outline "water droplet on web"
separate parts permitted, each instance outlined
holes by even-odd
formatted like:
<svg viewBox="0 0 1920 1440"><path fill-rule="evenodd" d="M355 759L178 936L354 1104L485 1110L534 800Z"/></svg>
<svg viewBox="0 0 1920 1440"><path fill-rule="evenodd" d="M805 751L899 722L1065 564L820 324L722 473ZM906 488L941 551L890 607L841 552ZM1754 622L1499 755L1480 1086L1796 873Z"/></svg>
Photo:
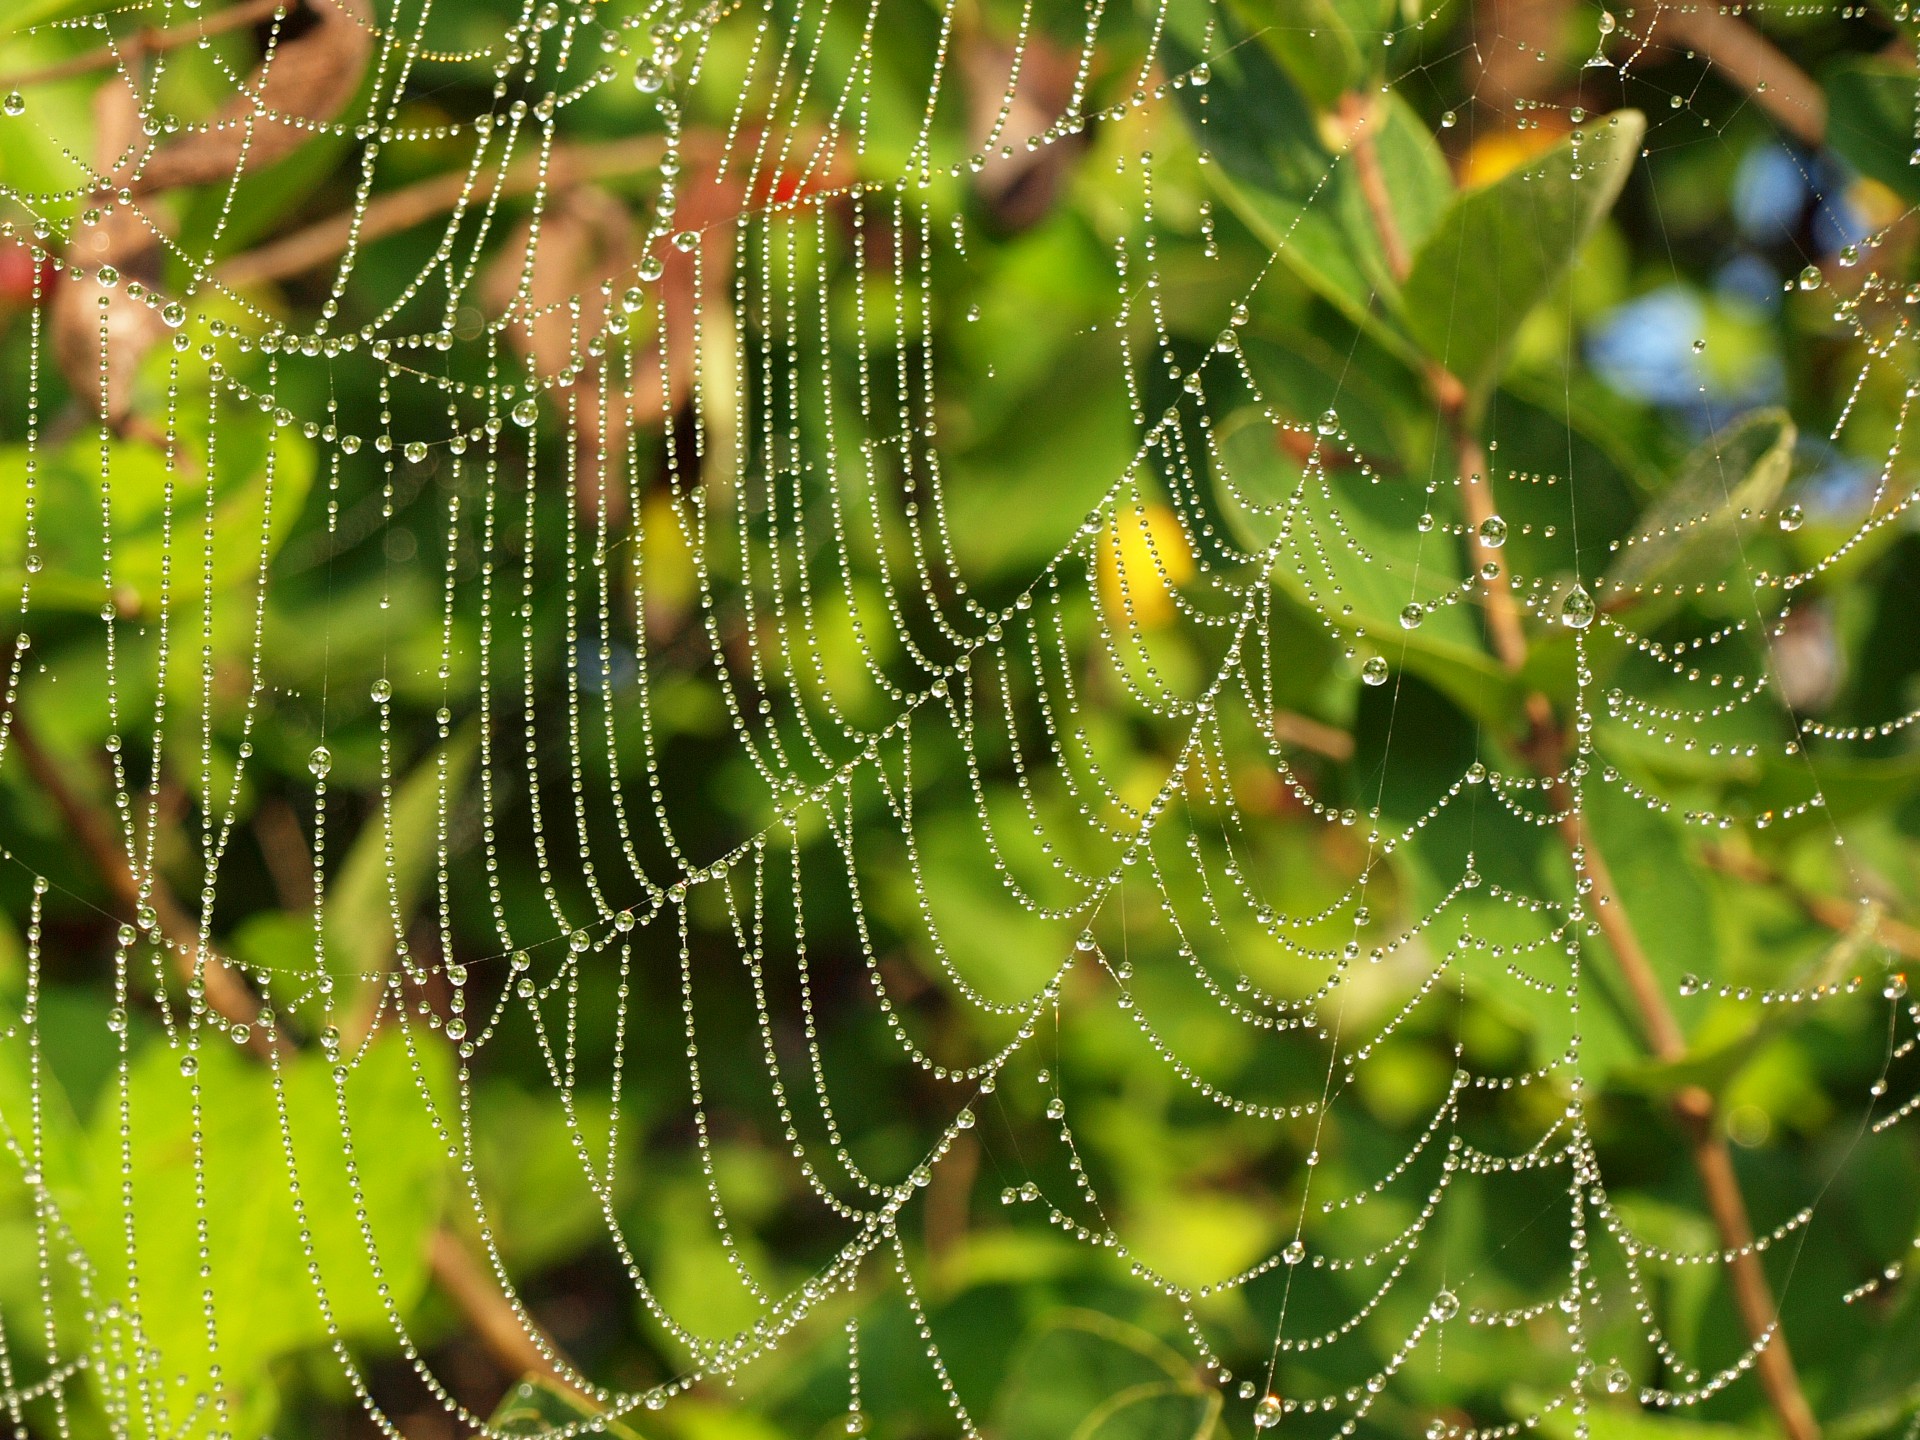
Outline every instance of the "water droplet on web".
<svg viewBox="0 0 1920 1440"><path fill-rule="evenodd" d="M511 412L511 417L515 423L525 428L533 426L538 417L538 404L532 397L527 397L516 403Z"/></svg>
<svg viewBox="0 0 1920 1440"><path fill-rule="evenodd" d="M331 770L333 758L327 746L318 744L311 752L308 761L308 769L317 778L325 778Z"/></svg>
<svg viewBox="0 0 1920 1440"><path fill-rule="evenodd" d="M1278 1396L1269 1394L1263 1397L1255 1409L1252 1422L1256 1430L1268 1430L1279 1425L1282 1414L1282 1403Z"/></svg>
<svg viewBox="0 0 1920 1440"><path fill-rule="evenodd" d="M1503 518L1496 514L1487 517L1480 523L1477 533L1482 545L1490 549L1497 549L1505 544L1509 528Z"/></svg>
<svg viewBox="0 0 1920 1440"><path fill-rule="evenodd" d="M1617 27L1617 21L1615 17L1610 11L1602 10L1598 23L1598 30L1600 35L1605 36L1614 33Z"/></svg>
<svg viewBox="0 0 1920 1440"><path fill-rule="evenodd" d="M166 303L160 311L160 316L164 324L171 328L178 328L183 325L187 317L186 306L177 300Z"/></svg>
<svg viewBox="0 0 1920 1440"><path fill-rule="evenodd" d="M1450 129L1456 127L1458 116L1453 110L1446 110L1440 118L1440 124L1443 129Z"/></svg>
<svg viewBox="0 0 1920 1440"><path fill-rule="evenodd" d="M1442 1289L1435 1297L1430 1307L1430 1313L1436 1321L1444 1322L1452 1319L1458 1314L1460 1307L1457 1296L1449 1289Z"/></svg>
<svg viewBox="0 0 1920 1440"><path fill-rule="evenodd" d="M1824 279L1822 272L1817 265L1809 264L1800 273L1798 281L1800 289L1804 291L1810 291L1819 289Z"/></svg>
<svg viewBox="0 0 1920 1440"><path fill-rule="evenodd" d="M185 1077L191 1078L198 1072L198 1059L192 1052L182 1056L179 1063L180 1073Z"/></svg>
<svg viewBox="0 0 1920 1440"><path fill-rule="evenodd" d="M1702 989L1702 983L1700 977L1692 973L1687 973L1679 980L1678 991L1681 996L1688 997L1695 995Z"/></svg>
<svg viewBox="0 0 1920 1440"><path fill-rule="evenodd" d="M390 681L384 677L375 681L371 688L371 697L374 702L380 704L385 704L391 699L393 692Z"/></svg>
<svg viewBox="0 0 1920 1440"><path fill-rule="evenodd" d="M1568 627L1577 630L1586 628L1594 621L1595 607L1592 598L1583 585L1576 584L1564 600L1561 611L1561 620Z"/></svg>
<svg viewBox="0 0 1920 1440"><path fill-rule="evenodd" d="M1804 524L1805 514L1802 506L1796 503L1784 507L1779 516L1778 523L1781 530L1788 532L1797 531Z"/></svg>
<svg viewBox="0 0 1920 1440"><path fill-rule="evenodd" d="M635 87L640 93L650 95L659 93L664 86L665 78L662 72L649 61L640 64L635 71L633 81Z"/></svg>
<svg viewBox="0 0 1920 1440"><path fill-rule="evenodd" d="M1385 684L1389 678L1390 670L1388 662L1382 656L1371 656L1362 666L1361 671L1362 680L1368 685L1377 687Z"/></svg>
<svg viewBox="0 0 1920 1440"><path fill-rule="evenodd" d="M657 255L650 254L641 260L636 270L642 280L651 282L660 279L664 272L664 261Z"/></svg>
<svg viewBox="0 0 1920 1440"><path fill-rule="evenodd" d="M0 107L8 117L16 118L24 113L26 106L23 95L17 89L9 91Z"/></svg>
<svg viewBox="0 0 1920 1440"><path fill-rule="evenodd" d="M1631 1378L1623 1368L1616 1364L1607 1371L1605 1379L1605 1387L1608 1393L1617 1395L1626 1393L1631 1385Z"/></svg>
<svg viewBox="0 0 1920 1440"><path fill-rule="evenodd" d="M583 953L591 947L591 937L588 931L581 929L573 932L569 938L569 949L575 953Z"/></svg>
<svg viewBox="0 0 1920 1440"><path fill-rule="evenodd" d="M1904 998L1908 990L1908 986L1905 974L1901 972L1895 972L1888 977L1883 987L1883 997L1892 1000L1898 1000Z"/></svg>
<svg viewBox="0 0 1920 1440"><path fill-rule="evenodd" d="M1859 247L1854 244L1849 244L1840 251L1837 258L1840 266L1852 268L1858 264L1860 257Z"/></svg>
<svg viewBox="0 0 1920 1440"><path fill-rule="evenodd" d="M1399 619L1401 625L1404 629L1411 630L1418 628L1425 617L1425 610L1419 603L1409 603L1400 613Z"/></svg>
<svg viewBox="0 0 1920 1440"><path fill-rule="evenodd" d="M428 448L424 442L415 441L409 443L404 447L403 454L409 462L417 464L422 462L427 458Z"/></svg>
<svg viewBox="0 0 1920 1440"><path fill-rule="evenodd" d="M1282 1253L1282 1260L1290 1266L1296 1266L1303 1262L1307 1253L1303 1242L1296 1238L1287 1245Z"/></svg>
<svg viewBox="0 0 1920 1440"><path fill-rule="evenodd" d="M1323 436L1331 436L1337 433L1340 427L1340 421L1336 410L1330 407L1320 417L1316 425L1317 433Z"/></svg>

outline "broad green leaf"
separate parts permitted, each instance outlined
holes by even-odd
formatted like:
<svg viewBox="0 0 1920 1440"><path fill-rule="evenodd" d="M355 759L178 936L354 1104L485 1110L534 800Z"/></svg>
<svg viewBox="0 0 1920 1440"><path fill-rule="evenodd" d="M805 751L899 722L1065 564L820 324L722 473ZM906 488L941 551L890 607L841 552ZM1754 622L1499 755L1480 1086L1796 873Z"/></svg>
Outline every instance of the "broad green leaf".
<svg viewBox="0 0 1920 1440"><path fill-rule="evenodd" d="M91 1139L92 1200L75 1211L75 1229L92 1261L96 1304L118 1297L131 1308L136 1285L143 1347L136 1351L124 1326L108 1327L102 1343L123 1353L133 1371L126 1385L150 1381L182 1396L209 1393L210 1351L202 1291L211 1290L218 1313L217 1355L227 1387L262 1400L237 1429L256 1434L272 1419L264 1367L275 1357L325 1342L329 1333L308 1275L272 1073L233 1045L214 1040L198 1049L199 1111L175 1046L153 1043L129 1070L131 1235L122 1210L120 1107L114 1099L98 1108ZM398 1037L383 1037L359 1055L338 1098L332 1067L317 1054L283 1062L285 1111L314 1263L336 1326L346 1335L385 1335L389 1324L356 1211L361 1204L391 1301L404 1314L416 1302L426 1282L428 1240L438 1219L449 1170L445 1148L425 1114L409 1049ZM208 1274L203 1278L195 1191L197 1170L205 1176ZM351 1184L341 1137L341 1105L350 1117L359 1188ZM425 1050L430 1081L438 1080L438 1048Z"/></svg>
<svg viewBox="0 0 1920 1440"><path fill-rule="evenodd" d="M477 751L477 733L466 730L428 754L369 816L328 889L325 908L328 966L352 988L365 989L380 982L361 979L387 970L420 902L422 887L437 870L443 811L460 793Z"/></svg>
<svg viewBox="0 0 1920 1440"><path fill-rule="evenodd" d="M1653 813L1637 798L1606 784L1591 784L1586 793L1589 844L1603 858L1613 878L1619 903L1658 979L1670 997L1678 992L1682 978L1690 973L1713 979L1719 974L1722 950L1717 933L1714 893L1700 875L1680 823L1670 816ZM1631 1007L1630 994L1609 966L1604 978L1629 1016L1629 1027L1642 1035L1646 1030Z"/></svg>
<svg viewBox="0 0 1920 1440"><path fill-rule="evenodd" d="M1018 1433L1026 1440L1091 1440L1095 1436L1144 1436L1149 1432L1121 1427L1107 1432L1096 1428L1105 1417L1122 1426L1117 1409L1107 1408L1125 1395L1145 1402L1158 1397L1162 1386L1198 1388L1189 1365L1151 1334L1106 1314L1064 1307L1050 1314L1025 1344L995 1404L1006 1434ZM1169 1440L1198 1432L1176 1428L1162 1432Z"/></svg>
<svg viewBox="0 0 1920 1440"><path fill-rule="evenodd" d="M1258 44L1228 44L1211 59L1209 84L1180 91L1199 140L1216 162L1207 169L1212 182L1243 222L1307 285L1409 362L1419 353L1390 318L1397 286L1357 181L1351 157L1329 149L1318 117L1287 75ZM1429 233L1452 191L1445 164L1427 129L1397 94L1376 98L1363 122L1372 134L1401 237L1410 251ZM1170 62L1177 67L1198 62L1176 35L1170 41Z"/></svg>
<svg viewBox="0 0 1920 1440"><path fill-rule="evenodd" d="M1739 561L1738 532L1743 523L1771 509L1789 475L1798 431L1784 410L1751 412L1707 439L1687 457L1669 488L1647 509L1602 581L1601 600L1628 594L1668 577L1684 573L1691 581Z"/></svg>
<svg viewBox="0 0 1920 1440"><path fill-rule="evenodd" d="M12 590L31 578L33 605L98 611L104 598L102 571L103 487L111 520L114 595L121 614L157 614L165 562L170 559L169 604L198 606L203 597L207 486L204 456L179 452L170 464L164 448L143 440L109 440L104 447L97 436L80 436L58 447L40 446L34 520L40 571L29 576L25 569L27 515L19 493L0 500L0 585ZM316 469L312 444L293 431L273 426L270 417L238 411L224 417L214 483L212 577L215 600L258 576L263 534L269 554L287 536ZM0 468L13 475L25 471L25 446L0 449Z"/></svg>
<svg viewBox="0 0 1920 1440"><path fill-rule="evenodd" d="M1073 1433L1072 1440L1207 1440L1224 1403L1219 1389L1200 1389L1191 1381L1168 1380L1139 1385L1120 1392L1101 1404Z"/></svg>
<svg viewBox="0 0 1920 1440"><path fill-rule="evenodd" d="M1280 60L1295 83L1320 109L1331 109L1347 92L1362 90L1376 72L1383 52L1380 41L1390 22L1391 4L1375 0L1282 0L1276 5L1242 6L1239 13L1257 30L1260 39Z"/></svg>
<svg viewBox="0 0 1920 1440"><path fill-rule="evenodd" d="M1639 150L1646 123L1638 111L1622 110L1583 129L1535 161L1489 185L1461 194L1417 253L1403 292L1406 322L1427 353L1459 378L1478 403L1491 391L1522 322L1563 280L1578 252L1617 199Z"/></svg>
<svg viewBox="0 0 1920 1440"><path fill-rule="evenodd" d="M640 1432L621 1419L596 1419L600 1412L547 1376L530 1375L507 1391L488 1422L499 1433L515 1436L541 1436L566 1427L593 1421L593 1432L607 1434L618 1440L640 1440Z"/></svg>
<svg viewBox="0 0 1920 1440"><path fill-rule="evenodd" d="M1910 162L1916 148L1914 125L1916 98L1920 93L1920 80L1911 61L1847 55L1827 66L1821 74L1828 103L1827 138L1829 145L1863 175L1889 187L1910 203L1920 202L1920 168Z"/></svg>
<svg viewBox="0 0 1920 1440"><path fill-rule="evenodd" d="M1438 605L1413 629L1404 628L1400 615L1410 603L1433 604L1461 584L1453 539L1419 532L1424 497L1405 483L1377 482L1353 469L1329 469L1325 476L1310 474L1277 447L1274 428L1257 412L1244 412L1221 425L1214 482L1222 509L1241 538L1272 556L1272 581L1298 597L1338 584L1341 604L1352 606L1349 622L1365 628L1369 645L1393 663L1417 670L1469 712L1497 721L1515 701L1511 677L1486 651L1473 610L1461 603Z"/></svg>

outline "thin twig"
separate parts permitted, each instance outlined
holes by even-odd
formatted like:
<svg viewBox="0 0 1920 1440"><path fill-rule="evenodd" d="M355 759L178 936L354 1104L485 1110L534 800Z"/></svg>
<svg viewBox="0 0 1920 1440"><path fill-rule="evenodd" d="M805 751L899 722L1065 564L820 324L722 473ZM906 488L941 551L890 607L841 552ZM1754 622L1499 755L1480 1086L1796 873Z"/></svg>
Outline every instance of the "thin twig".
<svg viewBox="0 0 1920 1440"><path fill-rule="evenodd" d="M1733 1255L1728 1267L1734 1298L1750 1338L1760 1347L1755 1367L1763 1389L1789 1440L1819 1440L1819 1427L1802 1389L1759 1256L1752 1251L1753 1233L1727 1144L1715 1123L1713 1098L1703 1088L1686 1086L1673 1097L1672 1108L1686 1136L1721 1244ZM1564 781L1553 788L1552 804L1568 813L1559 830L1576 866L1590 882L1594 918L1612 951L1654 1056L1667 1063L1685 1058L1685 1039L1580 810ZM1453 444L1471 552L1477 565L1494 558L1479 539L1479 524L1497 512L1492 479L1480 442L1468 424L1465 388L1437 363L1426 375L1430 397ZM1506 568L1496 563L1485 590L1489 635L1508 671L1517 672L1527 663L1527 641ZM1384 184L1367 185L1365 175L1380 172L1371 134L1364 124L1355 128L1350 142L1367 207L1388 257L1405 254ZM1535 691L1526 699L1530 733L1524 750L1538 774L1554 777L1563 771L1567 745L1547 697ZM1408 273L1403 265L1394 268L1398 279Z"/></svg>
<svg viewBox="0 0 1920 1440"><path fill-rule="evenodd" d="M1828 117L1828 102L1820 85L1757 29L1713 2L1656 6L1644 32L1638 38L1644 46L1684 47L1698 52L1742 89L1788 133L1814 149L1824 144Z"/></svg>
<svg viewBox="0 0 1920 1440"><path fill-rule="evenodd" d="M664 142L654 136L599 144L556 147L543 168L538 157L528 157L501 171L470 180L464 172L437 175L377 197L357 215L346 211L222 263L216 273L221 282L238 287L286 278L312 270L349 249L406 230L452 210L464 199L476 206L494 197L533 193L543 185L552 189L656 166L664 153Z"/></svg>
<svg viewBox="0 0 1920 1440"><path fill-rule="evenodd" d="M97 70L132 63L141 57L163 53L199 42L202 38L251 25L271 16L283 0L244 0L230 9L175 27L156 27L140 31L124 40L31 71L0 79L0 88L21 89L72 78Z"/></svg>
<svg viewBox="0 0 1920 1440"><path fill-rule="evenodd" d="M1756 857L1713 845L1702 846L1702 859L1712 868L1753 885L1783 888L1813 921L1845 935L1861 924L1863 906L1834 896L1806 890ZM1920 962L1920 929L1882 914L1875 914L1870 937L1905 960Z"/></svg>

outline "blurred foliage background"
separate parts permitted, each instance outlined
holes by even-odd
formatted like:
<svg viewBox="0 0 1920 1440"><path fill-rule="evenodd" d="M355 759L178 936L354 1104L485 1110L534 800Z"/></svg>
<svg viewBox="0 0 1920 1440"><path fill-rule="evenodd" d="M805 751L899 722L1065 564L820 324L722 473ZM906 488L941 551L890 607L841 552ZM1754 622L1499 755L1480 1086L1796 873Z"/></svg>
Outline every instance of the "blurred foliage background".
<svg viewBox="0 0 1920 1440"><path fill-rule="evenodd" d="M1627 1267L1595 1246L1582 1364L1561 1310L1576 1233L1566 1166L1458 1182L1385 1295L1368 1256L1418 1220L1444 1148L1417 1146L1462 1069L1480 1077L1452 1125L1485 1153L1522 1153L1578 1102L1598 1173L1574 1176L1651 1246L1719 1247L1697 1155L1728 1153L1757 1233L1818 1210L1762 1258L1807 1403L1832 1440L1911 1434L1920 1399L1920 1299L1898 1270L1920 1231L1920 1157L1910 1125L1872 1126L1920 1082L1896 975L1920 953L1920 755L1897 720L1920 701L1920 541L1910 520L1916 72L1905 5L1602 8L1558 0L1235 0L1142 7L891 0L875 13L783 4L708 13L560 4L136 6L21 0L0 43L0 601L16 595L1 771L0 1387L19 1435L327 1435L464 1433L445 1400L525 1434L599 1408L544 1374L556 1355L622 1393L708 1376L606 1427L699 1440L847 1433L849 1317L870 1433L904 1438L957 1428L926 1338L978 1426L1024 1440L1250 1434L1256 1394L1337 1399L1287 1427L1404 1436L1529 1422L1554 1439L1765 1435L1795 1424L1750 1374L1674 1415L1641 1394L1737 1363L1751 1342L1726 1264ZM935 705L899 762L781 820L825 694L854 733L890 725L920 652L955 654L936 619L1027 597L1064 546L1053 698L1071 755L1008 735L984 690L977 750ZM1180 822L1125 875L1105 826L1153 809L1191 723L1140 696L1201 694L1223 666L1227 590L1265 550L1256 680L1208 756L1235 805L1205 844L1273 913L1318 916L1367 874L1367 912L1303 926L1293 955L1249 912L1220 918L1193 973L1170 917L1202 903ZM1682 1038L1663 1052L1606 936L1582 936L1582 1007L1508 964L1576 894L1566 847L1479 791L1381 860L1376 837L1414 824L1475 762L1521 776L1591 706L1585 820ZM843 578L825 536L837 475L826 416L769 401L804 347L831 380L848 460L924 380L954 567L897 610L874 564ZM754 626L751 598L787 583L686 540L694 488L756 473L785 445L817 609ZM802 1293L857 1228L816 1200L790 1149L794 1129L908 1196L886 1241L754 1365L715 1378L715 1357L765 1337L767 1295ZM725 890L806 888L803 965L793 906L771 905L758 966L713 883L676 913L624 866L668 875L769 835ZM975 802L976 774L1040 906L1070 891L1017 816L1035 806L1072 866L1120 877L1095 912L1039 918L1008 898ZM1497 489L1525 656L1503 654L1458 471L1477 445ZM771 240L758 282L730 273L732 216L802 216L827 356ZM821 671L760 718L728 709L767 654L803 624ZM1250 1026L1222 1000L1371 1036L1421 996L1388 1037L1330 1070L1325 1036ZM767 79L778 46L863 83L855 106ZM1781 598L1755 579L1806 572L1777 635L1755 624L1691 663L1692 643ZM1770 695L1700 721L1701 671L1769 675ZM1583 684L1560 607L1578 577L1602 603ZM1286 1107L1338 1076L1327 1118L1238 1113L1188 1082ZM903 1059L896 1025L938 1066L964 1070L1025 1039L984 1092ZM512 157L475 164L475 122L521 102ZM481 240L435 254L462 190L497 212ZM1446 1324L1393 1357L1453 1292L1519 1322ZM1438 973L1456 926L1393 943L1441 903L1482 941ZM1207 1293L1300 1236L1318 1259ZM1266 1370L1284 1289L1288 1336L1341 1333ZM537 424L500 423L527 376L543 381ZM324 781L326 906L316 921L316 781ZM682 974L696 975L699 1075L690 1076ZM268 103L295 124L194 128ZM788 743L774 784L741 735ZM1580 1067L1501 1089L1561 1055L1578 1032ZM909 526L880 538L913 590ZM1097 754L1105 799L1060 783ZM668 45L702 23L700 80ZM1795 715L1868 735L1798 739ZM788 1066L789 1096L770 1092L762 1042ZM966 1003L955 976L1031 1022ZM699 1344L663 1328L629 1271ZM1007 151L968 165L998 117ZM835 1110L802 1103L819 1063ZM1837 986L1816 1006L1757 996ZM1368 556L1311 552L1339 531Z"/></svg>

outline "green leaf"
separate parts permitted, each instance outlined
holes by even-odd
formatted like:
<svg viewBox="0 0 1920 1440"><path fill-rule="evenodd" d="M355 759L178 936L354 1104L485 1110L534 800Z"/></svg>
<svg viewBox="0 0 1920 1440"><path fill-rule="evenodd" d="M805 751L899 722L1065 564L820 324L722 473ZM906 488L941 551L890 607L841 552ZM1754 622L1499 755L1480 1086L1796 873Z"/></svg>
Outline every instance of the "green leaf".
<svg viewBox="0 0 1920 1440"><path fill-rule="evenodd" d="M1189 1381L1169 1380L1138 1385L1115 1394L1091 1413L1073 1433L1072 1440L1207 1440L1224 1403L1218 1390L1200 1390Z"/></svg>
<svg viewBox="0 0 1920 1440"><path fill-rule="evenodd" d="M1830 147L1863 175L1887 186L1910 203L1920 202L1920 168L1909 162L1916 147L1914 124L1916 97L1920 92L1920 79L1910 61L1852 56L1833 61L1821 74L1828 103L1827 139Z"/></svg>
<svg viewBox="0 0 1920 1440"><path fill-rule="evenodd" d="M1248 15L1259 27L1259 39L1278 57L1295 83L1322 109L1331 109L1347 91L1363 89L1376 70L1382 53L1380 39L1389 25L1391 5L1375 0L1282 0L1276 5L1260 5L1258 16Z"/></svg>
<svg viewBox="0 0 1920 1440"><path fill-rule="evenodd" d="M600 1412L590 1408L571 1392L563 1389L549 1376L529 1375L507 1392L488 1422L499 1433L517 1436L537 1436L594 1419ZM602 1420L593 1427L595 1432L613 1436L617 1440L640 1440L640 1433L621 1420Z"/></svg>
<svg viewBox="0 0 1920 1440"><path fill-rule="evenodd" d="M1210 61L1210 83L1180 91L1198 140L1216 161L1207 170L1212 184L1243 222L1308 286L1405 360L1417 361L1419 351L1391 318L1396 285L1348 155L1334 153L1322 136L1319 118L1287 74L1258 44L1234 43L1230 40ZM1452 189L1444 159L1418 116L1396 94L1376 98L1364 122L1372 135L1401 237L1410 250L1424 239L1444 210ZM1192 66L1200 57L1171 38L1170 64Z"/></svg>
<svg viewBox="0 0 1920 1440"><path fill-rule="evenodd" d="M1105 1314L1064 1307L1047 1316L1026 1343L996 1402L1003 1432L1021 1435L1025 1440L1112 1440L1204 1434L1204 1430L1181 1428L1188 1418L1198 1418L1194 1406L1177 1407L1180 1422L1157 1432L1139 1428L1140 1421L1163 1414L1162 1403L1184 1391L1197 1402L1203 1397L1188 1365L1151 1334Z"/></svg>
<svg viewBox="0 0 1920 1440"><path fill-rule="evenodd" d="M126 1078L131 1120L126 1187L132 1221L122 1209L121 1107L112 1099L98 1107L90 1136L91 1202L74 1207L75 1230L92 1262L96 1307L117 1299L140 1319L139 1345L126 1325L108 1325L100 1342L129 1364L125 1381L104 1364L93 1373L106 1388L145 1387L187 1399L210 1392L212 1363L202 1292L212 1291L218 1322L218 1360L228 1390L256 1398L235 1429L257 1435L271 1419L266 1367L272 1358L327 1341L329 1334L306 1269L310 1252L335 1323L345 1335L386 1335L389 1323L355 1211L362 1204L392 1302L405 1315L426 1286L428 1241L439 1215L449 1169L445 1148L423 1111L413 1057L398 1037L382 1037L360 1054L337 1097L332 1068L322 1056L303 1056L283 1064L285 1116L304 1201L309 1253L293 1208L280 1109L271 1072L227 1043L203 1043L198 1050L199 1109L175 1046L155 1043L135 1059ZM196 1157L206 1185L207 1276L197 1238ZM341 1139L341 1106L350 1117L360 1190L355 1195ZM438 1080L440 1049L415 1047Z"/></svg>
<svg viewBox="0 0 1920 1440"><path fill-rule="evenodd" d="M1499 724L1517 702L1511 676L1488 654L1470 608L1458 603L1438 606L1413 630L1402 628L1400 613L1411 602L1434 602L1461 584L1453 541L1419 532L1422 493L1404 484L1377 483L1353 470L1329 468L1323 481L1276 448L1272 425L1257 411L1232 416L1220 427L1214 481L1222 509L1240 538L1261 548L1280 545L1272 570L1273 582L1304 601L1330 577L1339 587L1341 604L1351 606L1350 623L1365 627L1371 645L1391 662L1422 674L1468 712ZM1293 521L1282 541L1282 520L1291 510Z"/></svg>
<svg viewBox="0 0 1920 1440"><path fill-rule="evenodd" d="M41 571L29 577L25 570L26 505L16 497L0 504L0 585L12 590L31 577L33 604L96 611L102 603L102 475L109 477L112 510L112 570L116 603L123 614L157 614L166 561L170 606L199 605L204 594L205 458L182 449L170 463L163 447L140 440L109 440L103 448L98 436L78 436L57 448L40 446L34 520ZM258 576L263 534L270 554L283 541L297 515L315 471L314 447L294 431L273 427L271 417L240 411L224 416L214 486L212 577L215 600ZM0 448L0 471L23 473L27 454L24 445ZM273 466L270 503L267 481L269 455Z"/></svg>
<svg viewBox="0 0 1920 1440"><path fill-rule="evenodd" d="M1770 409L1750 413L1708 438L1687 457L1670 487L1643 514L1632 536L1623 542L1619 557L1602 578L1602 598L1629 594L1681 572L1693 580L1739 562L1738 531L1743 519L1770 510L1789 475L1798 432L1786 412Z"/></svg>
<svg viewBox="0 0 1920 1440"><path fill-rule="evenodd" d="M427 878L435 873L440 846L443 798L459 795L477 752L477 733L467 729L425 757L364 824L327 892L325 909L328 964L337 976L364 990L380 982L358 978L382 974L394 959L404 926L410 921Z"/></svg>
<svg viewBox="0 0 1920 1440"><path fill-rule="evenodd" d="M1639 150L1646 124L1638 111L1622 110L1575 133L1544 156L1492 184L1460 195L1415 256L1403 293L1407 324L1426 351L1458 377L1478 404L1491 391L1522 323L1565 277L1580 250L1618 197Z"/></svg>

